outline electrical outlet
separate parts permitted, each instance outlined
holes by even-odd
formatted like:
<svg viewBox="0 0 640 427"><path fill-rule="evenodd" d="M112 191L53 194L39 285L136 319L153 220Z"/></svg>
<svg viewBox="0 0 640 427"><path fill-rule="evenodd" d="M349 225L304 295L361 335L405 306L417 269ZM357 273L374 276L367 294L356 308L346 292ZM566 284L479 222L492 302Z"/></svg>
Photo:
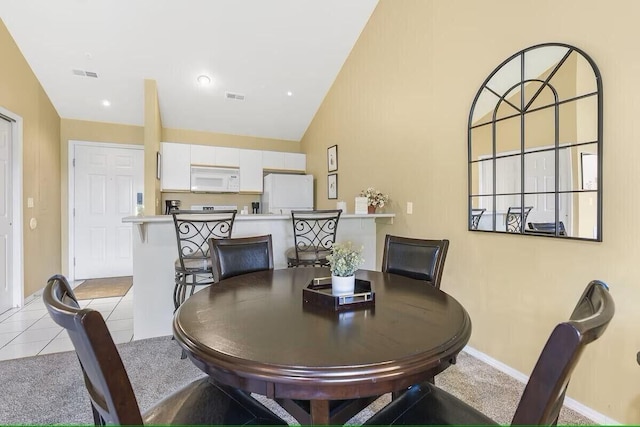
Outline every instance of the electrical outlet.
<svg viewBox="0 0 640 427"><path fill-rule="evenodd" d="M411 202L407 202L406 213L408 214L412 214L413 212L413 203Z"/></svg>

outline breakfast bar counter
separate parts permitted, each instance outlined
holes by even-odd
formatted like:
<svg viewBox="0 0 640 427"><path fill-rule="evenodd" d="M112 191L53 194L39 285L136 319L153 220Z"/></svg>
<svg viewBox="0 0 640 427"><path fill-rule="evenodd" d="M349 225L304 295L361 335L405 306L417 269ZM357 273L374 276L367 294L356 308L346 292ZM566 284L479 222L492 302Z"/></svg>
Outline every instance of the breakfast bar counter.
<svg viewBox="0 0 640 427"><path fill-rule="evenodd" d="M132 216L123 218L123 222L133 224L137 230L133 234L133 298L134 340L161 336L171 335L173 314L174 263L178 255L175 229L171 215L160 215L158 216ZM285 252L294 242L291 215L260 214L236 215L231 237L244 237L271 234L273 243L274 268L279 269L287 267ZM338 224L336 242L352 241L354 245L363 245L364 269L375 270L376 252L376 223L392 223L395 214L342 214Z"/></svg>

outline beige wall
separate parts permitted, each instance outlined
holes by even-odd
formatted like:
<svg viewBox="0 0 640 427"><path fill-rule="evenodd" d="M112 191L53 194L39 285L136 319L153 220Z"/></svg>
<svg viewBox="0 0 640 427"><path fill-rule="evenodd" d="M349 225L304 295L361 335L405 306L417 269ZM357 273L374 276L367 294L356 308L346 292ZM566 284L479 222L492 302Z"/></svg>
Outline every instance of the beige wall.
<svg viewBox="0 0 640 427"><path fill-rule="evenodd" d="M144 119L145 123L144 128L144 166L145 170L144 177L144 211L145 215L153 215L161 213L160 208L160 181L157 177L157 154L160 150L160 145L162 133L162 127L157 85L155 80L145 80L144 85L145 90Z"/></svg>
<svg viewBox="0 0 640 427"><path fill-rule="evenodd" d="M226 147L232 147L248 149L293 152L301 152L300 142L295 141L284 140L246 136L224 134L192 130L163 128L162 133L162 141L167 142L185 143Z"/></svg>
<svg viewBox="0 0 640 427"><path fill-rule="evenodd" d="M60 180L59 157L60 120L56 111L8 32L4 24L0 19L0 106L23 118L23 198L24 250L24 294L29 295L43 287L48 277L60 270ZM32 231L28 226L30 218L35 218L39 225ZM34 208L27 208L26 198L34 197Z"/></svg>
<svg viewBox="0 0 640 427"><path fill-rule="evenodd" d="M390 211L398 213L393 225L381 226L378 243L386 233L419 237L446 238L451 240L442 288L460 300L469 312L474 326L470 345L528 375L554 324L567 318L588 281L597 277L609 283L617 305L617 314L604 336L586 350L569 386L568 396L622 423L640 424L640 389L635 380L640 374L635 358L640 346L638 302L640 298L640 232L634 215L640 210L638 191L640 180L636 164L640 154L640 106L636 94L640 93L640 57L634 54L640 33L635 17L640 16L640 2L622 0L612 4L594 0L540 1L536 3L490 0L475 2L456 0L381 0L378 6L303 139L303 151L308 154L309 169L318 179L317 205L322 208L336 205L326 197L326 148L337 143L339 151L339 199L347 200L349 212L353 212L353 198L363 187L374 186L391 195ZM604 102L604 242L598 243L472 232L467 231L467 120L473 96L489 73L511 54L531 45L552 41L570 43L586 51L597 63L603 76ZM414 215L404 214L406 201L414 202Z"/></svg>

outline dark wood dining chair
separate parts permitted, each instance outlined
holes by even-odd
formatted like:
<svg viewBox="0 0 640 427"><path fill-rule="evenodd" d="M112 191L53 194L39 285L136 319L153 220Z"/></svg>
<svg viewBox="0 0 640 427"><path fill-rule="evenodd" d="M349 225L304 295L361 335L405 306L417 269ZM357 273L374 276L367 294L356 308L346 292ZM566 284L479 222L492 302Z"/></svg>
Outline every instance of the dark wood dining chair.
<svg viewBox="0 0 640 427"><path fill-rule="evenodd" d="M194 293L196 286L207 286L214 283L209 244L211 238L220 239L230 238L237 210L219 211L192 211L182 210L172 213L177 238L178 258L175 263L174 309L178 308L185 300L187 289L190 288L190 296Z"/></svg>
<svg viewBox="0 0 640 427"><path fill-rule="evenodd" d="M309 266L325 266L329 264L326 257L331 253L331 249L335 241L339 219L343 210L295 210L291 211L294 239L294 247L290 248L286 251L286 255L288 267Z"/></svg>
<svg viewBox="0 0 640 427"><path fill-rule="evenodd" d="M556 425L567 387L572 372L577 364L585 346L599 338L603 334L615 312L615 306L606 284L597 280L589 283L576 306L568 321L558 324L552 332L540 355L522 395L512 420L512 425ZM496 424L493 420L454 396L430 383L422 383L411 388L368 420L365 424L376 425L479 425Z"/></svg>
<svg viewBox="0 0 640 427"><path fill-rule="evenodd" d="M418 239L390 235L386 235L383 253L382 270L384 272L396 274L428 282L439 289L449 244L449 239L438 240Z"/></svg>
<svg viewBox="0 0 640 427"><path fill-rule="evenodd" d="M215 282L239 275L258 271L269 270L273 270L274 266L273 260L272 241L271 234L262 236L224 239L211 239L209 244L212 261L213 277Z"/></svg>
<svg viewBox="0 0 640 427"><path fill-rule="evenodd" d="M207 377L196 380L175 392L152 407L145 414L141 413L128 376L115 344L100 312L87 308L81 309L66 278L61 275L54 275L48 281L43 294L44 303L52 319L67 331L76 351L84 377L85 385L89 394L95 424L139 425L146 424L162 425L175 424L185 425L204 424L230 424L237 425L260 424L286 424L285 422L245 392L223 385L214 383Z"/></svg>

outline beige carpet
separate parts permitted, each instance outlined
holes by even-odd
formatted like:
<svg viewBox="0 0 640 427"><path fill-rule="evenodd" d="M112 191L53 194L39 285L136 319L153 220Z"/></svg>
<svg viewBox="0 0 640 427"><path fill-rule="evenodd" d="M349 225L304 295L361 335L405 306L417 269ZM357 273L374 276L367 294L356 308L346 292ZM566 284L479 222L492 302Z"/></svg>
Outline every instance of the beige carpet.
<svg viewBox="0 0 640 427"><path fill-rule="evenodd" d="M125 295L132 286L132 276L124 276L122 277L117 277L93 279L86 280L75 288L74 292L78 300L95 299L113 297L121 297Z"/></svg>

